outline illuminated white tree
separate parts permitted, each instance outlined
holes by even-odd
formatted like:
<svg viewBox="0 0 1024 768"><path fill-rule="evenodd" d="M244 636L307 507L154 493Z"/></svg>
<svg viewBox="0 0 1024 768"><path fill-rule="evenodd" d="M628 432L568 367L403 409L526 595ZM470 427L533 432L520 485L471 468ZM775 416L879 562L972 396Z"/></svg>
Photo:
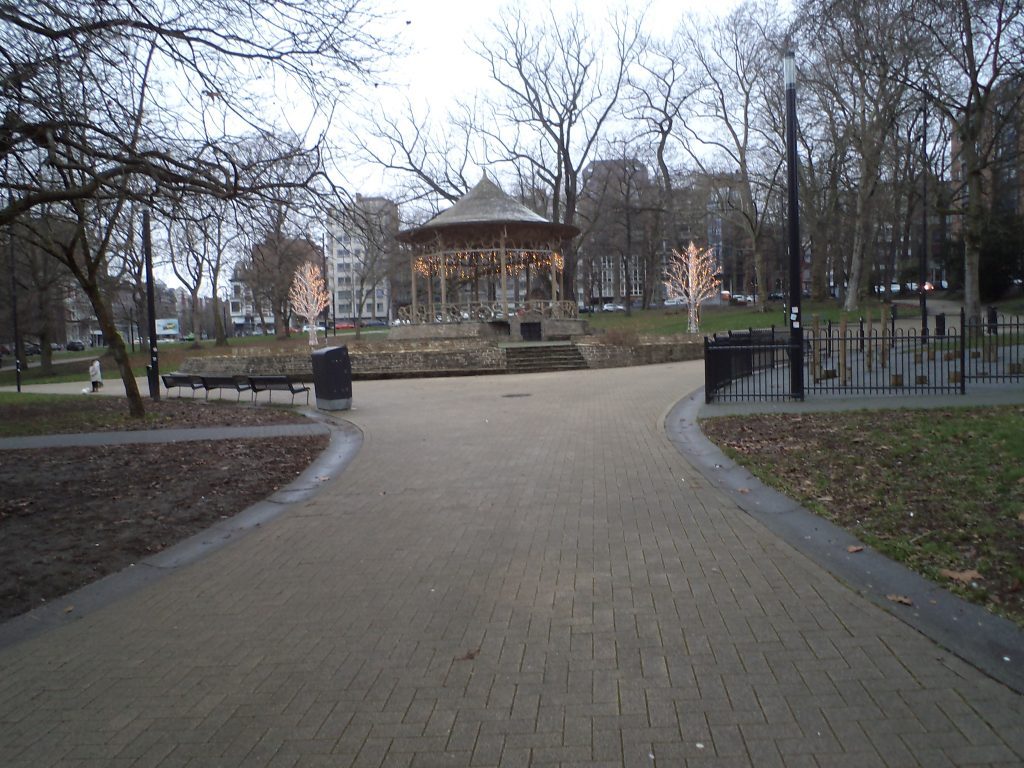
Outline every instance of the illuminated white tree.
<svg viewBox="0 0 1024 768"><path fill-rule="evenodd" d="M716 295L721 284L717 275L713 249L699 250L692 241L684 252L673 250L673 254L668 263L664 281L669 297L678 297L684 299L689 309L689 333L699 333L700 306L706 300Z"/></svg>
<svg viewBox="0 0 1024 768"><path fill-rule="evenodd" d="M309 345L314 346L318 345L317 332L317 324L319 315L328 306L330 297L325 287L324 281L319 267L310 262L305 262L296 269L289 293L289 298L293 311L298 315L306 318L309 328Z"/></svg>

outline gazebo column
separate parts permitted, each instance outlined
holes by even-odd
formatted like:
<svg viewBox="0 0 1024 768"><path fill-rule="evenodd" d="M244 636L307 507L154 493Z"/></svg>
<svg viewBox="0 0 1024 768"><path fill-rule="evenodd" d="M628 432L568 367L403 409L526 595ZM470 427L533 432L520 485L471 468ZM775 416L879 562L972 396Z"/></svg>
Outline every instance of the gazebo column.
<svg viewBox="0 0 1024 768"><path fill-rule="evenodd" d="M441 323L447 322L447 259L446 254L442 252L440 258L440 267L439 271L441 298Z"/></svg>
<svg viewBox="0 0 1024 768"><path fill-rule="evenodd" d="M432 259L428 257L427 262L427 300L428 322L434 323L434 311L433 288L433 274Z"/></svg>
<svg viewBox="0 0 1024 768"><path fill-rule="evenodd" d="M509 319L506 276L506 243L507 229L503 228L500 240L499 262L500 264L500 289L502 293L502 297L503 311L505 319Z"/></svg>
<svg viewBox="0 0 1024 768"><path fill-rule="evenodd" d="M417 277L415 247L410 256L411 286L412 312L410 322L418 322L418 312Z"/></svg>
<svg viewBox="0 0 1024 768"><path fill-rule="evenodd" d="M559 294L564 300L565 292L565 269L564 271L565 264L564 257L562 257L562 266L559 272ZM572 309L570 317L577 317L576 309ZM574 307L577 305L576 296L572 297L572 302Z"/></svg>
<svg viewBox="0 0 1024 768"><path fill-rule="evenodd" d="M549 257L550 267L551 300L551 310L554 311L555 302L557 298L556 268L555 263L555 256L554 252L551 252Z"/></svg>

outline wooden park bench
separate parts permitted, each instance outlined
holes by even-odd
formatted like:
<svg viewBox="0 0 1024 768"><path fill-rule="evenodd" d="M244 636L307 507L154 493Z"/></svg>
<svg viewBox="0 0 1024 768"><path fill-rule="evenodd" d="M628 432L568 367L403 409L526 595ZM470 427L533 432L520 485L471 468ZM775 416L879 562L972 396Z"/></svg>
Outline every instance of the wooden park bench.
<svg viewBox="0 0 1024 768"><path fill-rule="evenodd" d="M309 397L309 387L293 377L285 375L261 375L248 377L248 382L253 394L253 400L257 399L260 392L266 391L270 393L268 397L272 402L272 391L285 391L291 393L293 403L296 394L305 392L307 406Z"/></svg>
<svg viewBox="0 0 1024 768"><path fill-rule="evenodd" d="M236 400L240 399L240 396L243 391L247 392L251 390L251 385L248 377L244 375L220 374L207 374L200 376L202 384L206 391L206 398L208 399L210 391L218 389L234 389L237 394Z"/></svg>
<svg viewBox="0 0 1024 768"><path fill-rule="evenodd" d="M165 387L169 393L172 388L183 388L187 387L191 389L194 397L196 390L205 388L201 377L197 375L174 372L175 373L162 374L161 378Z"/></svg>

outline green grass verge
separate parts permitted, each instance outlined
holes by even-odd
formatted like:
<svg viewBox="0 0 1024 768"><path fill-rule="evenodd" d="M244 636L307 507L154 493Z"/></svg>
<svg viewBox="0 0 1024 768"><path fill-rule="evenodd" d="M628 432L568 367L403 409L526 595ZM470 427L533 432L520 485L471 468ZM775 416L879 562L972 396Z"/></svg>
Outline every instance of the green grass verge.
<svg viewBox="0 0 1024 768"><path fill-rule="evenodd" d="M845 528L871 546L958 593L1024 625L1024 406L989 408L956 408L817 414L778 414L711 419L702 424L707 434L759 478Z"/></svg>

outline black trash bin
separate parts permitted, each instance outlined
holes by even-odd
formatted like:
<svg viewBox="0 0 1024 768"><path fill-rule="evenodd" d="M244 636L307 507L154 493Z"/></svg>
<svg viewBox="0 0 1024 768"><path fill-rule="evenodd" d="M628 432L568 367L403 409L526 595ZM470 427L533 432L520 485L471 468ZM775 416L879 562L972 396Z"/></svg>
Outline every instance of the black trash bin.
<svg viewBox="0 0 1024 768"><path fill-rule="evenodd" d="M352 380L351 365L346 345L317 350L312 353L312 364L315 396L317 408L324 410L350 410L352 398Z"/></svg>
<svg viewBox="0 0 1024 768"><path fill-rule="evenodd" d="M940 313L935 316L935 335L941 337L946 335L946 317L944 313Z"/></svg>

